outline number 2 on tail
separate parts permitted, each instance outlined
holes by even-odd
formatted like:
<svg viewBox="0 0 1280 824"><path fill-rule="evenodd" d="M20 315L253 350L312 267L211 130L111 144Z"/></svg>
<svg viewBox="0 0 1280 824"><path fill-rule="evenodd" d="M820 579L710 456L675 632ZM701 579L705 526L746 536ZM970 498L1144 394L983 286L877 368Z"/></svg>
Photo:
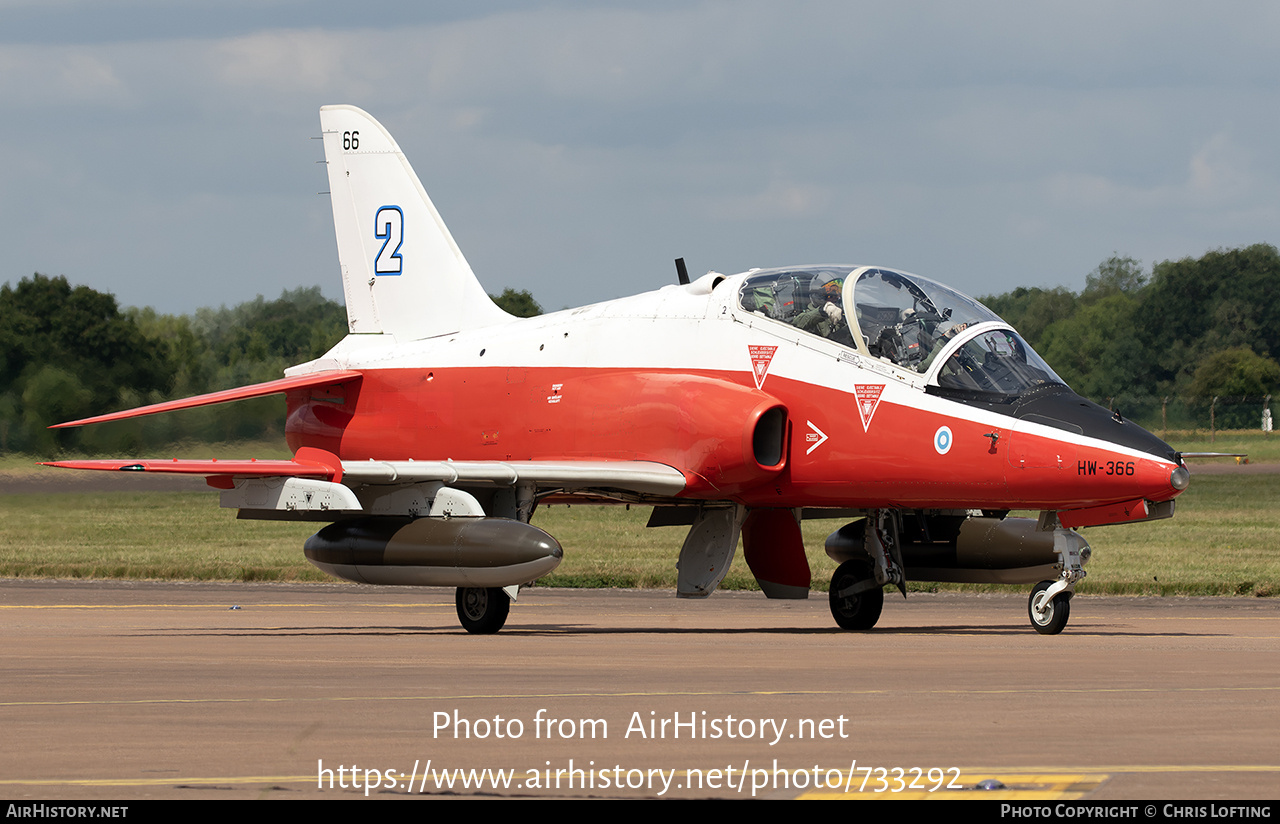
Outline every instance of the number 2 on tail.
<svg viewBox="0 0 1280 824"><path fill-rule="evenodd" d="M384 241L375 259L374 275L401 275L403 262L400 252L403 239L403 213L399 206L390 205L379 208L375 217L375 238Z"/></svg>

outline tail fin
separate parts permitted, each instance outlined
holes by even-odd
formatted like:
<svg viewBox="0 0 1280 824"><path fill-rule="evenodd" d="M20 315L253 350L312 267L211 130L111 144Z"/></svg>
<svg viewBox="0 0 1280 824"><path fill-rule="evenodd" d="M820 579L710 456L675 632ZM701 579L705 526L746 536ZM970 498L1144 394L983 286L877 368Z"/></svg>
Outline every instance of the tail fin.
<svg viewBox="0 0 1280 824"><path fill-rule="evenodd" d="M354 106L336 105L321 107L320 114L336 234L350 332L394 335L399 340L414 340L511 320L488 298L393 137L372 117Z"/></svg>

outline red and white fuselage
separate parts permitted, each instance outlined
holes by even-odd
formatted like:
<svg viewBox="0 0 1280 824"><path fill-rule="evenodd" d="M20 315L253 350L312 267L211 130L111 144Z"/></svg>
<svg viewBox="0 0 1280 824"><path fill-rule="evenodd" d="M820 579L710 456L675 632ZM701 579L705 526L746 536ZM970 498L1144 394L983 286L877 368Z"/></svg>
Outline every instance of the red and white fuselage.
<svg viewBox="0 0 1280 824"><path fill-rule="evenodd" d="M1167 457L1090 435L981 408L927 392L929 377L742 308L737 298L745 276L711 275L687 286L673 285L643 295L402 344L378 335L352 335L322 360L289 372L356 370L362 377L321 395L309 390L290 391L287 433L291 447L319 447L347 461L650 461L677 468L688 482L679 497L734 501L756 507L1076 510L1141 499L1160 502L1179 494L1170 477L1180 467L1170 449ZM1086 401L1067 392L1061 403L1078 407ZM1133 423L1110 423L1108 427L1133 431Z"/></svg>

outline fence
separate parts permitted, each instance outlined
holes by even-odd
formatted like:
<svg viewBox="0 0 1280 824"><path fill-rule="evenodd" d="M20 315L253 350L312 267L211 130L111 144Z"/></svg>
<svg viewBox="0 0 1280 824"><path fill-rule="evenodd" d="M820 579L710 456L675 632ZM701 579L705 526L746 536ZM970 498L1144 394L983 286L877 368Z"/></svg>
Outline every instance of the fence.
<svg viewBox="0 0 1280 824"><path fill-rule="evenodd" d="M1271 395L1259 396L1227 396L1195 397L1136 395L1123 394L1106 398L1091 398L1094 402L1113 410L1157 433L1171 430L1209 430L1212 439L1218 430L1250 430L1270 432L1272 428Z"/></svg>

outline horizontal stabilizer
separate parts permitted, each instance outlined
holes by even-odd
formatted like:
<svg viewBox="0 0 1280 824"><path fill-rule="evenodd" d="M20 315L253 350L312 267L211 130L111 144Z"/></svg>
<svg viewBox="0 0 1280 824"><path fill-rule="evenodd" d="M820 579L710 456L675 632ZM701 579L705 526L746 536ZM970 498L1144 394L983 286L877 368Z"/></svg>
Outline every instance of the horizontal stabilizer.
<svg viewBox="0 0 1280 824"><path fill-rule="evenodd" d="M297 389L337 385L361 378L359 371L331 370L284 378L253 385L170 401L54 425L48 428L65 428L138 417L184 409L194 408L278 394ZM80 467L85 468L109 468L105 467Z"/></svg>
<svg viewBox="0 0 1280 824"><path fill-rule="evenodd" d="M234 477L315 477L340 482L343 476L342 463L335 455L326 451L309 447L301 447L292 460L249 460L133 459L100 459L48 462L43 465L62 468L86 470L144 472Z"/></svg>
<svg viewBox="0 0 1280 824"><path fill-rule="evenodd" d="M335 474L333 468L322 465L294 460L228 460L148 459L144 460L128 459L96 459L47 462L42 465L71 469L110 471L128 471L211 476L215 475L269 477L318 477L329 478Z"/></svg>

